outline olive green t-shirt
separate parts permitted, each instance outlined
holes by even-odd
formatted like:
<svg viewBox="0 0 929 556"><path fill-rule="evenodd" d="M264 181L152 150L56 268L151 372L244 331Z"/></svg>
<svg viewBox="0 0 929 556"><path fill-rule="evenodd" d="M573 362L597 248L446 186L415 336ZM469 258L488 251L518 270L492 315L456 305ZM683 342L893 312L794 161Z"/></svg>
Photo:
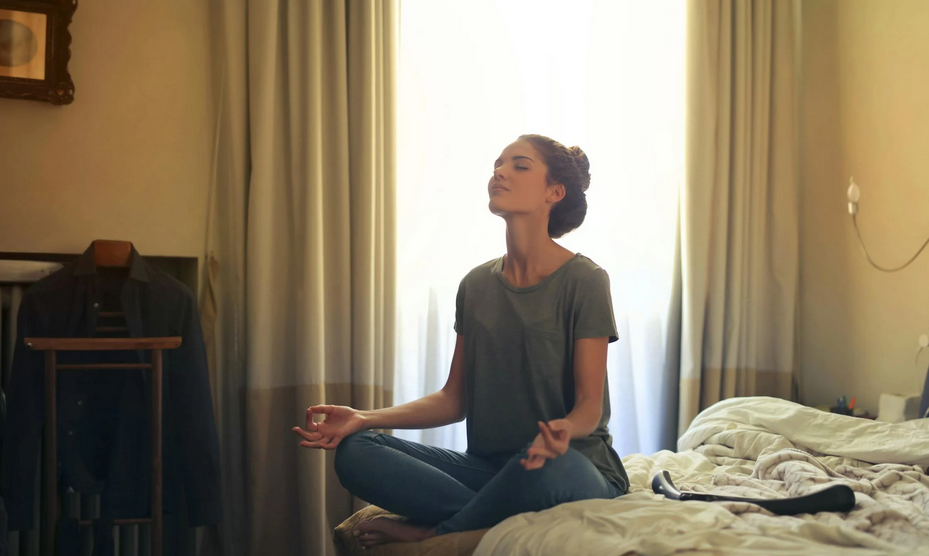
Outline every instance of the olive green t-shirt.
<svg viewBox="0 0 929 556"><path fill-rule="evenodd" d="M587 257L577 254L538 284L524 288L512 286L502 275L503 257L493 260L474 268L461 282L457 296L455 331L463 336L466 386L468 452L478 456L497 459L515 454L532 441L539 432L537 423L565 417L573 408L575 401L574 372L573 368L575 339L609 337L609 342L616 341L617 335L607 273ZM601 419L595 431L586 437L572 440L570 445L585 455L605 477L626 492L628 480L619 457L613 449L607 426L610 416L609 388L605 383Z"/></svg>

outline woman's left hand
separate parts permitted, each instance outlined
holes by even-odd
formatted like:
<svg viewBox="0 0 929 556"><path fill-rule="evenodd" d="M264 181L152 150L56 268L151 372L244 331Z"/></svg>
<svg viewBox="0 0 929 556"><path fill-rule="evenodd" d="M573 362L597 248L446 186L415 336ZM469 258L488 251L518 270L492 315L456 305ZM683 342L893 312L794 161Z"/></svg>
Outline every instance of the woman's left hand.
<svg viewBox="0 0 929 556"><path fill-rule="evenodd" d="M555 458L566 453L570 443L573 426L570 420L564 419L555 419L546 423L541 421L538 423L540 431L533 443L527 451L527 457L520 460L521 465L528 470L538 469L544 466L546 460Z"/></svg>

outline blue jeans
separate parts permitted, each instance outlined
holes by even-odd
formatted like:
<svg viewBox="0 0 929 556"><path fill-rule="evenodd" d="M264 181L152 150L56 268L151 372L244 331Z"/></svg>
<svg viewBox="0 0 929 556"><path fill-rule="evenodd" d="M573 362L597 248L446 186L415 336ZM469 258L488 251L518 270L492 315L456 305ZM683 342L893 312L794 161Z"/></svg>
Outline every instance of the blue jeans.
<svg viewBox="0 0 929 556"><path fill-rule="evenodd" d="M572 448L564 455L549 461L539 470L525 470L518 461L526 456L525 449L509 458L490 460L468 454L406 441L386 434L363 431L343 439L336 451L335 468L342 485L354 495L384 509L427 525L436 525L436 535L491 527L513 514L546 509L562 503L593 498L614 498L624 494L619 487L606 479L584 455Z"/></svg>

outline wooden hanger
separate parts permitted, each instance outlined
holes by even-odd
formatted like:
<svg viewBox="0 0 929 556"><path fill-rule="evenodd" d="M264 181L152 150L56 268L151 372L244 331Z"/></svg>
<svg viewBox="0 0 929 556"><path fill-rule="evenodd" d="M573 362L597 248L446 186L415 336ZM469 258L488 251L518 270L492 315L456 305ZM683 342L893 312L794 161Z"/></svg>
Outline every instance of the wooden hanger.
<svg viewBox="0 0 929 556"><path fill-rule="evenodd" d="M129 267L131 264L133 245L130 241L106 240L93 240L94 256L94 262L97 267Z"/></svg>

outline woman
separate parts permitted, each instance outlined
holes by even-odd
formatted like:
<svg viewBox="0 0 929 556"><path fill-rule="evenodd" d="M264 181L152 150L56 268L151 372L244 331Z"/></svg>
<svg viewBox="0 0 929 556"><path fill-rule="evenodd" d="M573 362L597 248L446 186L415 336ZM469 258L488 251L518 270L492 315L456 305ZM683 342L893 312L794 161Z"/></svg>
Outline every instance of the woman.
<svg viewBox="0 0 929 556"><path fill-rule="evenodd" d="M489 527L516 513L542 510L565 502L593 498L613 498L625 493L629 482L606 427L610 413L606 375L607 344L617 339L607 273L586 257L571 252L553 241L581 225L588 209L585 194L590 180L588 159L579 147L569 148L544 136L524 135L503 150L488 184L489 209L506 221L506 255L474 268L459 284L455 328L458 335L447 383L441 390L413 402L382 410L360 411L344 406L321 405L308 408L305 429L293 427L305 448L336 449L335 467L341 482L353 495L411 520L402 522L383 518L359 524L353 532L365 546L389 542L423 540L435 535ZM368 429L420 429L446 425L467 418L468 451L462 453L409 442ZM325 414L325 421L314 423L314 414Z"/></svg>

